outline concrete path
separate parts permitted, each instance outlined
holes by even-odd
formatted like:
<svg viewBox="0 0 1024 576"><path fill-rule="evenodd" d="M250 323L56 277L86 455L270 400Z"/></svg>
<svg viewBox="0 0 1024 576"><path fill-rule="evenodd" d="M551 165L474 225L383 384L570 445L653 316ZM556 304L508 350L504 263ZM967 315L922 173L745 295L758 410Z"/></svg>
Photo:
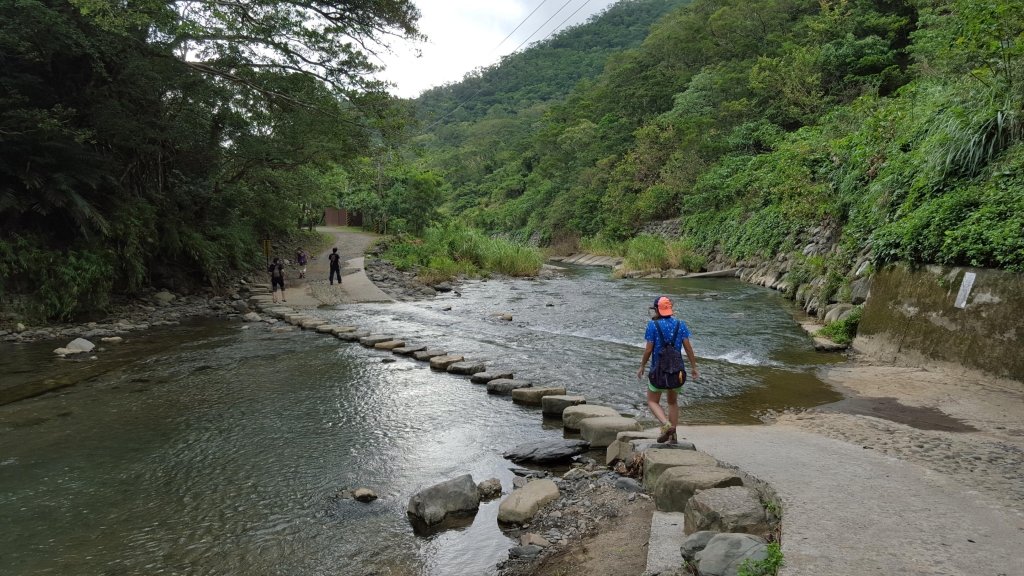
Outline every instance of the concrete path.
<svg viewBox="0 0 1024 576"><path fill-rule="evenodd" d="M680 435L723 462L731 463L772 485L783 501L783 551L787 560L780 576L919 575L1019 576L1024 574L1024 522L1012 512L957 484L952 478L862 447L784 426L704 426L680 428Z"/></svg>
<svg viewBox="0 0 1024 576"><path fill-rule="evenodd" d="M684 514L679 512L665 512L655 511L652 518L646 569L646 574L659 574L679 569L683 561L681 556L680 545L685 538L684 527Z"/></svg>
<svg viewBox="0 0 1024 576"><path fill-rule="evenodd" d="M372 302L390 302L394 301L388 295L374 285L365 274L363 254L366 248L378 236L344 228L330 227L317 227L318 231L330 234L334 239L334 244L309 262L305 280L298 281L288 293L288 305L295 308L313 308L323 305ZM329 283L329 257L334 247L338 247L338 253L345 263L342 270L343 278L341 285Z"/></svg>

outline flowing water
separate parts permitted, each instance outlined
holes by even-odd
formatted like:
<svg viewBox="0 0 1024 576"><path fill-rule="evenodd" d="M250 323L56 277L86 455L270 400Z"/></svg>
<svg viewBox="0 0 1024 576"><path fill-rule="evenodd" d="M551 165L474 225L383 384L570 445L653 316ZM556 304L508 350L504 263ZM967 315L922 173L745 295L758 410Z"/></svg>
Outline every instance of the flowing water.
<svg viewBox="0 0 1024 576"><path fill-rule="evenodd" d="M174 328L150 331L99 354L100 360L67 362L53 359L54 342L0 348L0 392L46 380L78 384L0 408L0 574L289 574L472 575L489 573L513 544L496 525L497 501L483 505L470 526L427 536L415 535L404 514L409 496L419 489L467 472L478 481L497 476L510 490L512 475L500 453L520 442L562 435L560 427L543 424L539 410L515 405L462 378L434 372L411 360L383 363L388 354L307 332L279 334L220 320L204 320ZM658 294L672 295L677 316L688 323L702 376L687 389L683 422L757 424L756 411L820 405L840 398L818 378L820 368L839 357L815 353L778 293L730 280L611 280L603 270L571 268L565 278L547 281L477 282L466 286L461 297L451 294L427 302L352 306L316 311L326 318L458 352L541 385L556 385L645 419L644 385L636 379L649 307ZM332 498L339 489L372 487L381 497L370 505ZM490 315L497 311L514 315L512 323Z"/></svg>

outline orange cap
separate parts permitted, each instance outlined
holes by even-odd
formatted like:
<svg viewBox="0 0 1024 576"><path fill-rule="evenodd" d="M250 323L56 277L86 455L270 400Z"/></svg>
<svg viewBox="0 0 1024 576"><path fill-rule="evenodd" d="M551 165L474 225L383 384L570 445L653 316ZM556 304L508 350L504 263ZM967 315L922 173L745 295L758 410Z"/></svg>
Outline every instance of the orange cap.
<svg viewBox="0 0 1024 576"><path fill-rule="evenodd" d="M668 298L660 295L655 302L655 308L660 316L665 317L672 316L673 312L672 301Z"/></svg>

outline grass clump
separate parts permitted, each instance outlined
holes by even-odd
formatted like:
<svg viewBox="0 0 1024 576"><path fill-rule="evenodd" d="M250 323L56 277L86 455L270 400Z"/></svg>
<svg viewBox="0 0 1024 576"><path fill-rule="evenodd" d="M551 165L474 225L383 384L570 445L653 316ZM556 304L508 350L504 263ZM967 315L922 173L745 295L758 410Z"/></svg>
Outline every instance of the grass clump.
<svg viewBox="0 0 1024 576"><path fill-rule="evenodd" d="M611 240L602 236L597 236L590 238L581 238L578 242L579 249L584 252L595 255L615 257L622 257L626 255L628 246L627 242L622 242Z"/></svg>
<svg viewBox="0 0 1024 576"><path fill-rule="evenodd" d="M473 276L489 272L494 272L516 276L536 276L544 262L538 249L503 238L490 238L477 229L467 227L457 223L449 222L426 229L422 239L397 238L385 243L387 250L380 256L393 262L402 270L416 269L419 277L424 283L433 284L449 280L459 275Z"/></svg>
<svg viewBox="0 0 1024 576"><path fill-rule="evenodd" d="M781 550L781 545L777 542L770 542L767 547L767 558L757 561L750 559L745 560L738 568L737 576L773 576L777 575L779 570L784 563L784 556Z"/></svg>
<svg viewBox="0 0 1024 576"><path fill-rule="evenodd" d="M826 337L839 344L849 344L856 336L861 316L862 309L856 306L846 319L832 322L827 325L818 331L817 335Z"/></svg>
<svg viewBox="0 0 1024 576"><path fill-rule="evenodd" d="M683 241L670 242L666 245L668 265L672 268L678 268L687 270L689 272L698 272L706 266L707 262L706 258L694 251L689 242Z"/></svg>
<svg viewBox="0 0 1024 576"><path fill-rule="evenodd" d="M624 262L626 269L635 270L659 270L667 267L668 259L666 244L662 238L649 235L640 235L628 241Z"/></svg>

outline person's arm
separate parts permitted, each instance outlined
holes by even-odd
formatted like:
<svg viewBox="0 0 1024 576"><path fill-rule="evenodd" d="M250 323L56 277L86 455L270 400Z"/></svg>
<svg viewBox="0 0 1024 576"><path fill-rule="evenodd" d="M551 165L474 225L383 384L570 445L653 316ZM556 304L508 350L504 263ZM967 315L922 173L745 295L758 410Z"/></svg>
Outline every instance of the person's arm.
<svg viewBox="0 0 1024 576"><path fill-rule="evenodd" d="M683 339L683 344L692 368L692 376L694 380L698 379L699 375L698 371L695 356L692 347L688 338Z"/></svg>
<svg viewBox="0 0 1024 576"><path fill-rule="evenodd" d="M653 351L654 347L654 342L647 341L640 368L638 374L638 379L642 379L644 374L646 365Z"/></svg>

